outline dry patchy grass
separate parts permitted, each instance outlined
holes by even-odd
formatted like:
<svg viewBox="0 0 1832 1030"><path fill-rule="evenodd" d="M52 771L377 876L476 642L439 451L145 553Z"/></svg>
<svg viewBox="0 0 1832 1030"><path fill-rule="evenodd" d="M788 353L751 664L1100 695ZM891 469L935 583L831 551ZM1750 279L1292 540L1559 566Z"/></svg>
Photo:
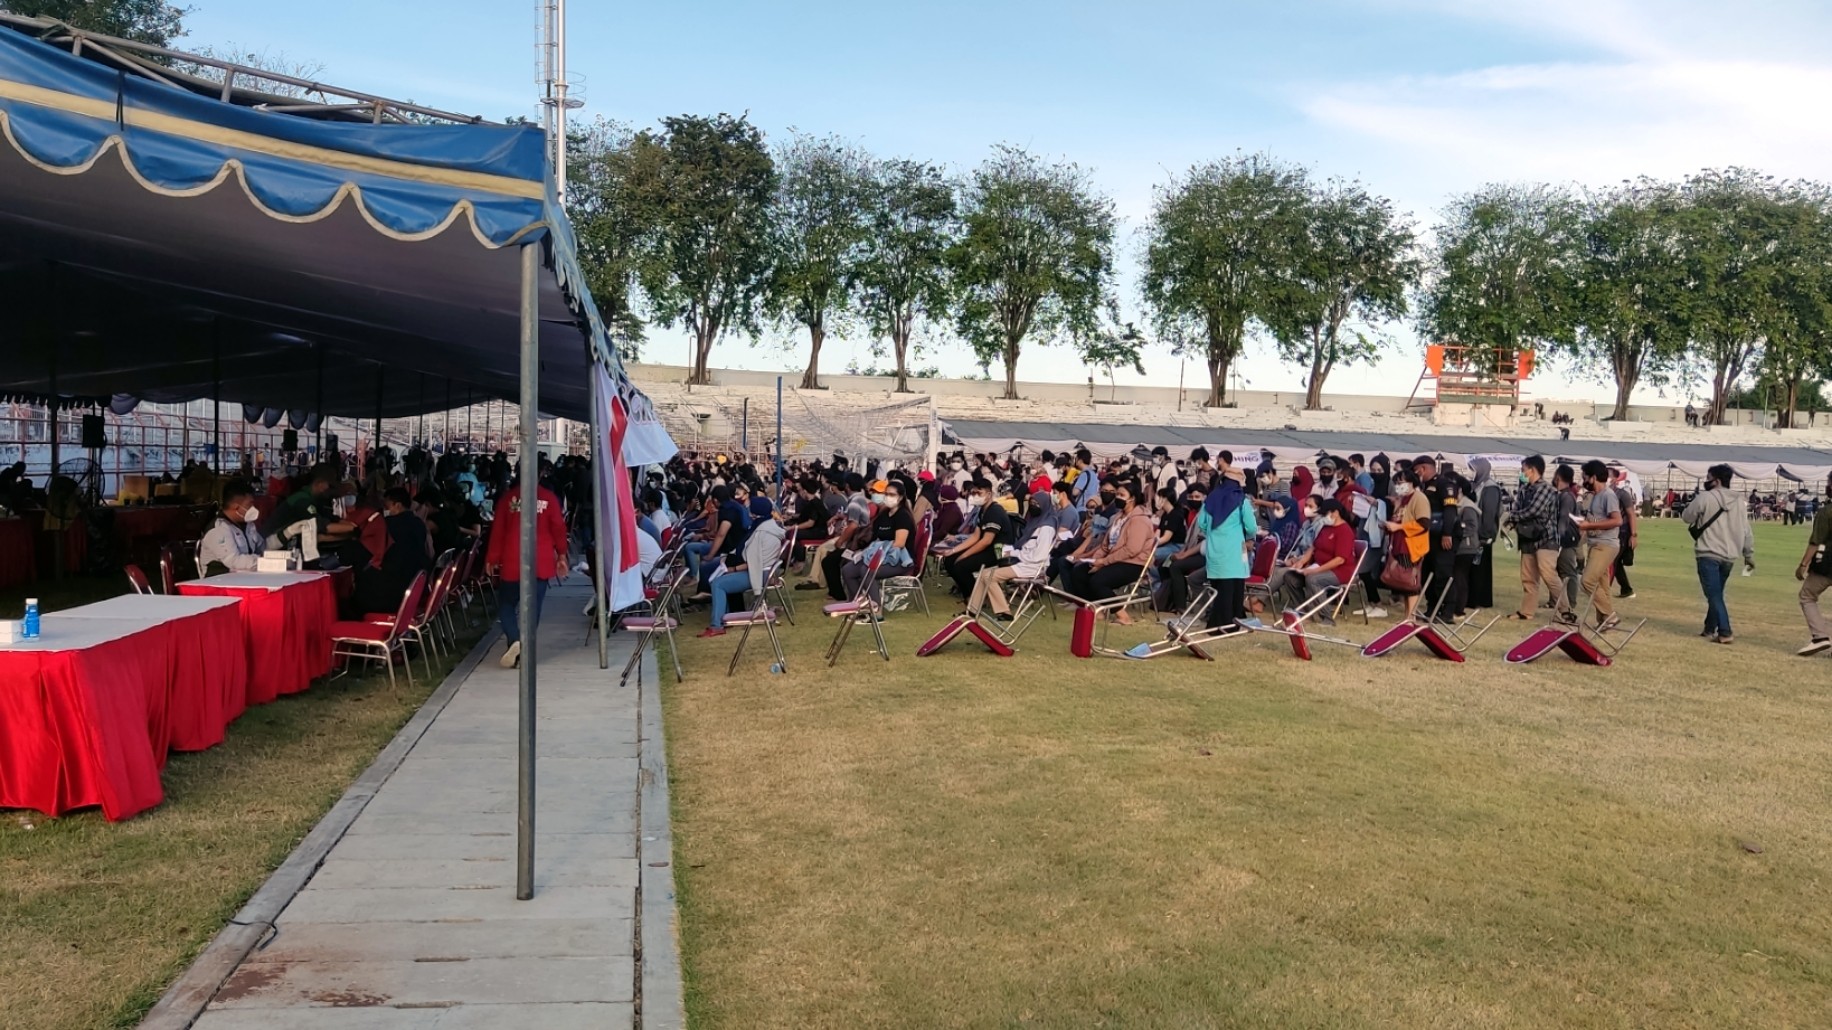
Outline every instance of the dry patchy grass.
<svg viewBox="0 0 1832 1030"><path fill-rule="evenodd" d="M665 687L691 1015L700 1027L1825 1026L1832 1008L1832 831L1827 666L1791 657L1804 635L1789 574L1805 531L1758 526L1762 570L1730 586L1739 643L1723 648L1696 639L1701 607L1685 534L1671 521L1649 527L1628 611L1654 619L1614 669L1585 670L1556 655L1526 669L1504 666L1499 654L1523 632L1502 624L1461 667L1406 653L1375 662L1329 646L1305 666L1274 636L1222 647L1217 662L1075 660L1066 655L1067 620L1037 623L1018 657L1001 661L963 640L933 659L912 652L953 606L937 598L937 616L893 615L889 665L858 634L836 670L817 662L832 626L808 619L788 631L791 674L766 676L767 650L754 650L737 678L723 675L734 639L685 642L688 682ZM1502 569L1498 600L1518 598L1517 577Z"/></svg>
<svg viewBox="0 0 1832 1030"><path fill-rule="evenodd" d="M173 754L163 776L167 801L136 819L111 825L93 810L56 820L21 811L0 813L0 981L6 987L0 1029L77 1030L133 1025L170 982L285 857L431 692L423 677L391 693L385 678L358 676L317 683L310 691L251 709L230 728L227 742L203 753ZM112 579L41 587L47 611L117 593ZM440 676L456 662L433 662Z"/></svg>

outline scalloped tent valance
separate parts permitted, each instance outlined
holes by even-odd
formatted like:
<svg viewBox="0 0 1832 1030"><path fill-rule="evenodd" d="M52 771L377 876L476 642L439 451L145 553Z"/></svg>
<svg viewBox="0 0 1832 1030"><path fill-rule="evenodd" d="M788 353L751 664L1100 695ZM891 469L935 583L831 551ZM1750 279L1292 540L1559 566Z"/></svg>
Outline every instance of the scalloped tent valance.
<svg viewBox="0 0 1832 1030"><path fill-rule="evenodd" d="M9 28L0 28L0 296L10 316L0 322L0 393L97 397L125 394L160 403L210 398L287 412L397 418L467 402L517 397L521 245L542 247L539 306L541 408L547 414L584 419L589 409L588 367L594 359L627 384L580 271L570 227L551 194L543 133L531 126L378 124L327 121L220 101L77 56Z"/></svg>

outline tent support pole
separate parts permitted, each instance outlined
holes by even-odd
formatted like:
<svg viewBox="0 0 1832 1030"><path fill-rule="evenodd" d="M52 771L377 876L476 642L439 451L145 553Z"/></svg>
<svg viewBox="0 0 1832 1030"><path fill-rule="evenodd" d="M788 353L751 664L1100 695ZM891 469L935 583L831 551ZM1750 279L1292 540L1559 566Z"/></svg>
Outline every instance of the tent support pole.
<svg viewBox="0 0 1832 1030"><path fill-rule="evenodd" d="M322 343L315 344L316 360L316 385L315 414L317 418L316 441L316 451L318 463L324 461L324 452L325 418L323 414L324 400L324 349Z"/></svg>
<svg viewBox="0 0 1832 1030"><path fill-rule="evenodd" d="M220 360L221 343L220 320L212 319L212 400L213 406L212 443L214 470L219 479L222 473L222 451L220 426L221 390L221 373Z"/></svg>
<svg viewBox="0 0 1832 1030"><path fill-rule="evenodd" d="M520 507L519 528L518 630L522 645L519 670L517 845L517 900L529 900L533 895L535 848L536 760L536 681L538 617L536 607L536 558L539 474L538 453L538 278L541 255L538 243L522 245L520 324Z"/></svg>
<svg viewBox="0 0 1832 1030"><path fill-rule="evenodd" d="M604 436L608 429L603 423L597 386L599 374L593 348L588 346L587 369L592 395L588 418L592 444L589 451L592 467L591 485L593 508L593 552L595 608L600 669L609 670L608 631L610 621L607 584L612 571L606 563L606 545L604 527L611 521L605 484L615 467L610 449L611 443Z"/></svg>
<svg viewBox="0 0 1832 1030"><path fill-rule="evenodd" d="M384 404L384 392L385 370L383 366L377 365L377 383L375 425L371 450L372 455L378 454L382 443L382 427Z"/></svg>
<svg viewBox="0 0 1832 1030"><path fill-rule="evenodd" d="M47 495L58 473L60 461L59 416L60 411L56 357L56 348L52 347L50 361L50 395L48 399L48 409L50 448L50 470L45 479ZM52 533L53 569L52 576L54 581L61 581L64 577L64 547L67 528L60 527Z"/></svg>

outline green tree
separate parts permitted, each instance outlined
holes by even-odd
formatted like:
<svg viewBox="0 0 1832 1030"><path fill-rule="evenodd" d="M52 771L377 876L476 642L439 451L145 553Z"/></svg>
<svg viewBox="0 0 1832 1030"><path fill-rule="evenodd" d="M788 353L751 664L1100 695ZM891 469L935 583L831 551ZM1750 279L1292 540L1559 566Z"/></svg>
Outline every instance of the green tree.
<svg viewBox="0 0 1832 1030"><path fill-rule="evenodd" d="M1421 299L1419 329L1428 340L1467 347L1465 362L1479 371L1512 364L1514 355L1529 349L1549 350L1571 346L1575 333L1575 286L1582 255L1582 207L1568 191L1546 186L1491 185L1454 201L1436 233L1436 245Z"/></svg>
<svg viewBox="0 0 1832 1030"><path fill-rule="evenodd" d="M954 189L939 166L905 158L877 162L872 170L869 227L854 284L874 339L888 338L893 352L897 392L907 392L914 329L919 320L939 321L953 304L946 258L959 230Z"/></svg>
<svg viewBox="0 0 1832 1030"><path fill-rule="evenodd" d="M1142 359L1143 352L1149 341L1133 322L1121 323L1117 303L1109 305L1109 322L1097 332L1078 341L1075 348L1085 364L1101 370L1110 381L1110 399L1116 396L1115 368L1119 366L1129 367L1138 375L1145 375Z"/></svg>
<svg viewBox="0 0 1832 1030"><path fill-rule="evenodd" d="M631 197L649 223L637 259L637 274L655 321L664 326L683 325L694 338L689 382L710 383L708 367L712 347L727 331L743 331L755 336L759 329L760 305L769 284L775 250L770 208L778 178L761 132L743 116L715 115L663 118L661 130L639 132L633 141L630 165Z"/></svg>
<svg viewBox="0 0 1832 1030"><path fill-rule="evenodd" d="M645 326L632 305L644 247L651 231L651 220L637 198L632 177L636 138L630 126L599 118L569 131L567 159L567 212L574 229L586 281L621 357L633 361L639 357Z"/></svg>
<svg viewBox="0 0 1832 1030"><path fill-rule="evenodd" d="M1786 189L1773 253L1778 264L1775 314L1765 333L1760 385L1777 385L1772 402L1779 408L1779 426L1792 427L1800 410L1815 410L1817 383L1810 380L1832 374L1832 211L1825 186L1799 183Z"/></svg>
<svg viewBox="0 0 1832 1030"><path fill-rule="evenodd" d="M1306 410L1321 410L1323 384L1336 366L1378 360L1380 348L1375 338L1359 329L1344 330L1352 321L1367 323L1400 319L1407 313L1407 296L1418 280L1420 269L1413 230L1386 199L1373 195L1359 182L1336 181L1310 191L1289 223L1289 237L1274 248L1283 266L1265 318L1285 361L1306 366Z"/></svg>
<svg viewBox="0 0 1832 1030"><path fill-rule="evenodd" d="M1721 424L1728 400L1744 373L1757 365L1769 332L1774 328L1778 315L1780 262L1776 260L1776 243L1786 216L1776 183L1768 177L1739 169L1704 172L1687 180L1683 187L1685 202L1681 230L1693 303L1689 317L1690 358L1710 373L1712 388L1708 421Z"/></svg>
<svg viewBox="0 0 1832 1030"><path fill-rule="evenodd" d="M1147 227L1142 293L1158 334L1177 353L1196 353L1205 357L1211 382L1206 406L1218 407L1225 403L1227 373L1241 352L1249 322L1269 315L1283 277L1282 270L1305 202L1308 180L1304 171L1258 154L1194 166L1187 175L1157 189L1151 220Z"/></svg>
<svg viewBox="0 0 1832 1030"><path fill-rule="evenodd" d="M1573 280L1575 333L1558 346L1582 374L1613 383L1616 394L1613 418L1626 420L1632 392L1643 383L1666 386L1685 358L1693 298L1681 231L1682 201L1675 186L1646 180L1588 198L1581 233L1582 257Z"/></svg>
<svg viewBox="0 0 1832 1030"><path fill-rule="evenodd" d="M969 178L962 195L964 232L949 253L957 291L957 327L986 368L995 358L1004 361L1006 398L1016 398L1016 365L1026 339L1049 344L1065 338L1079 342L1100 331L1101 315L1111 296L1115 223L1112 201L1096 192L1086 171L1073 164L1048 164L1020 148L1002 144Z"/></svg>
<svg viewBox="0 0 1832 1030"><path fill-rule="evenodd" d="M773 219L777 236L777 253L766 306L773 320L807 328L810 339L809 361L800 386L805 389L819 389L819 357L829 330L844 332L852 288L865 243L872 188L871 161L863 152L839 139L798 134L775 155L779 179L774 201Z"/></svg>
<svg viewBox="0 0 1832 1030"><path fill-rule="evenodd" d="M48 18L63 22L75 28L159 46L168 46L185 33L183 19L193 8L180 7L158 0L6 0L5 8L23 16Z"/></svg>

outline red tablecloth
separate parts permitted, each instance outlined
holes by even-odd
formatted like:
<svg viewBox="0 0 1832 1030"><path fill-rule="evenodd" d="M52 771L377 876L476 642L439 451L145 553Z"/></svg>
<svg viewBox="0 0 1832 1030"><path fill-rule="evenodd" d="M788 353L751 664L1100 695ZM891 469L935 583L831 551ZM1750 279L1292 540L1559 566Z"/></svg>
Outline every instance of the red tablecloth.
<svg viewBox="0 0 1832 1030"><path fill-rule="evenodd" d="M175 634L171 655L172 703L170 707L170 747L180 751L202 751L223 742L227 727L247 709L249 687L248 645L238 598L224 597L143 596L130 594L56 613L52 617L62 621L91 618L167 622Z"/></svg>
<svg viewBox="0 0 1832 1030"><path fill-rule="evenodd" d="M249 675L248 701L252 704L269 703L279 696L300 692L331 670L331 627L338 615L331 577L318 573L238 573L178 583L181 596L231 596L243 599L240 608L246 634Z"/></svg>
<svg viewBox="0 0 1832 1030"><path fill-rule="evenodd" d="M34 544L35 530L28 520L19 518L0 519L0 589L20 586L36 581L36 554Z"/></svg>
<svg viewBox="0 0 1832 1030"><path fill-rule="evenodd" d="M42 641L0 647L0 808L32 808L52 815L98 805L109 820L123 820L158 804L164 798L159 773L171 746L206 747L218 741L233 709L227 700L246 670L246 650L237 624L239 605L195 612L165 621L68 613L44 615Z"/></svg>

